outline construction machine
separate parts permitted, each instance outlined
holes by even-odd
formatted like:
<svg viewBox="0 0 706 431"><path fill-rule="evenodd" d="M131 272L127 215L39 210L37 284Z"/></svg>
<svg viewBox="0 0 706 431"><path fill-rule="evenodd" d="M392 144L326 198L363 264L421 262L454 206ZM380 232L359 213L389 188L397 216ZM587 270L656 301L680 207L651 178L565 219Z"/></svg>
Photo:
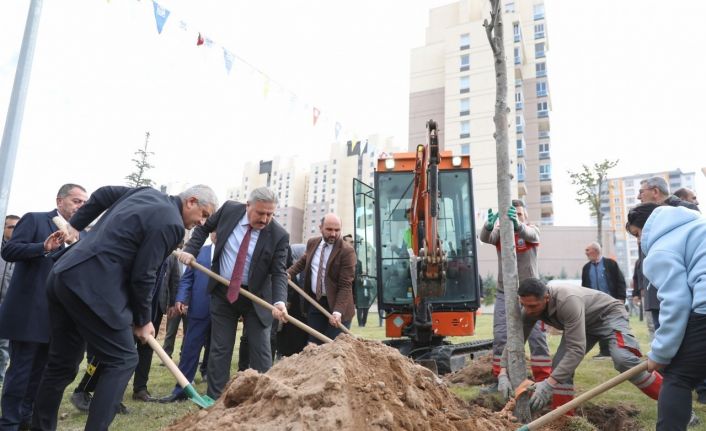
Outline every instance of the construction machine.
<svg viewBox="0 0 706 431"><path fill-rule="evenodd" d="M492 340L482 340L452 345L445 337L474 335L475 314L480 305L480 284L478 274L475 234L471 160L468 155L454 155L449 151L440 151L437 124L431 120L427 124L427 144L417 146L416 151L384 155L377 162L373 187L354 179L355 225L355 245L359 263L356 280L356 306L369 306L374 295L360 295L376 287L379 310L384 310L387 343L419 362L443 374L460 369L472 355L491 349Z"/></svg>

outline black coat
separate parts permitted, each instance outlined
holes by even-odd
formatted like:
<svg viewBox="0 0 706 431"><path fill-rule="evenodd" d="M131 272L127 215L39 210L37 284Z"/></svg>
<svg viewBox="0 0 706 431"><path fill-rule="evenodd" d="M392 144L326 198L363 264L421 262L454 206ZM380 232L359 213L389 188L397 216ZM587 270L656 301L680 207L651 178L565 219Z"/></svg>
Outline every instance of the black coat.
<svg viewBox="0 0 706 431"><path fill-rule="evenodd" d="M44 240L57 229L51 219L58 214L56 210L48 212L35 212L25 214L18 222L12 237L2 249L2 258L8 262L15 262L14 272L7 292L0 309L0 338L26 342L49 343L50 329L46 288L46 280L54 262L52 255L44 253Z"/></svg>
<svg viewBox="0 0 706 431"><path fill-rule="evenodd" d="M287 284L286 265L289 243L289 234L273 219L265 228L261 230L252 257L249 272L248 290L271 304L279 301L287 303ZM235 201L226 201L203 225L195 228L190 240L185 246L184 251L196 256L210 233L215 231L217 238L211 270L220 275L220 258L224 247L237 224L246 213L246 205ZM260 306L254 306L255 310L259 319L264 325L269 326L273 319L270 311ZM227 292L227 288L211 278L208 285L208 292L212 293L217 288Z"/></svg>
<svg viewBox="0 0 706 431"><path fill-rule="evenodd" d="M605 273L611 296L616 299L624 301L626 298L626 284L624 276L617 263L613 259L602 257L605 269ZM590 276L589 272L593 262L587 262L582 269L582 286L587 287L591 287Z"/></svg>
<svg viewBox="0 0 706 431"><path fill-rule="evenodd" d="M81 230L102 213L106 211L87 236L73 246L56 262L52 271L111 328L119 330L131 325L142 326L151 321L151 302L158 269L167 256L175 249L184 236L181 200L177 197L168 196L151 188L134 189L117 186L105 186L95 191L85 205L71 218L70 223L74 228Z"/></svg>

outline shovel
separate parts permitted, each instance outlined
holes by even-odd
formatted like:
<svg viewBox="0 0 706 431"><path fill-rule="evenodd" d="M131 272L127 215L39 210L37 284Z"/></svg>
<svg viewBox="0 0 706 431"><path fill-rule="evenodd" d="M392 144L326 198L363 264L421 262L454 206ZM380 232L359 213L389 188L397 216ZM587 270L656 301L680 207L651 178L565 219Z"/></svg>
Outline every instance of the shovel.
<svg viewBox="0 0 706 431"><path fill-rule="evenodd" d="M575 408L598 395L629 379L636 376L642 372L647 370L647 362L643 362L638 365L614 377L594 388L581 395L569 402L525 425L517 429L517 431L525 431L536 430L545 425L557 419L570 410Z"/></svg>
<svg viewBox="0 0 706 431"><path fill-rule="evenodd" d="M286 318L288 323L291 323L309 334L326 343L333 342L332 339L310 327L293 317L288 315ZM190 264L191 267L200 271L224 285L229 286L229 280L214 272L193 260ZM241 289L239 294L247 298L253 302L271 311L276 308L275 307L259 297L246 290Z"/></svg>
<svg viewBox="0 0 706 431"><path fill-rule="evenodd" d="M333 316L322 306L313 298L305 293L301 288L292 281L288 279L288 284L303 297L308 301L315 307L325 316L329 319ZM345 325L341 322L339 322L338 327L345 333L354 337L355 337Z"/></svg>
<svg viewBox="0 0 706 431"><path fill-rule="evenodd" d="M213 399L206 395L200 395L183 374L172 360L163 349L161 345L157 342L153 336L148 335L146 341L159 357L168 369L175 377L179 385L183 388L184 392L190 400L202 408L206 408L211 407L214 403Z"/></svg>

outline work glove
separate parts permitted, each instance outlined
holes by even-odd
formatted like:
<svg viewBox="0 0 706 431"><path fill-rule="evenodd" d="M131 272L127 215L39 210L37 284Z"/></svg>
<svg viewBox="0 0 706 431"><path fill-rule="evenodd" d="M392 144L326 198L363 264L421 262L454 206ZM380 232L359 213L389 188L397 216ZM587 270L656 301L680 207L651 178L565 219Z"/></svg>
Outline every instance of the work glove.
<svg viewBox="0 0 706 431"><path fill-rule="evenodd" d="M498 391L506 402L508 400L512 397L513 390L512 386L507 374L499 374L498 377Z"/></svg>
<svg viewBox="0 0 706 431"><path fill-rule="evenodd" d="M498 213L494 213L492 209L488 209L488 213L487 220L485 225L485 229L489 231L492 231L494 227L499 215Z"/></svg>
<svg viewBox="0 0 706 431"><path fill-rule="evenodd" d="M530 407L532 411L536 411L540 410L550 402L552 397L553 391L553 387L546 379L542 381L534 384L529 387L528 390L533 392L530 401Z"/></svg>
<svg viewBox="0 0 706 431"><path fill-rule="evenodd" d="M517 211L515 207L514 206L510 206L507 214L510 220L512 221L513 225L514 231L518 231L520 228L520 223L517 217Z"/></svg>

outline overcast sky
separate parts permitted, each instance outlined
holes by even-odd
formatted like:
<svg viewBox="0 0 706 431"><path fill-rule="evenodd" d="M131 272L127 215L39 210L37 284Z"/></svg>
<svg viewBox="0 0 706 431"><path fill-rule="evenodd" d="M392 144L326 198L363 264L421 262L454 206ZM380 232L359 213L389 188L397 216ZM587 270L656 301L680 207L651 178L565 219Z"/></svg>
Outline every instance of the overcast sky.
<svg viewBox="0 0 706 431"><path fill-rule="evenodd" d="M166 0L159 2L171 12L160 35L157 30L151 1L117 0L44 1L37 45L8 212L44 211L51 208L57 188L64 182L77 182L92 190L104 184L121 184L132 169L132 153L143 144L145 131L151 131L150 147L156 167L149 175L160 184L179 181L210 183L221 193L240 181L242 162L296 154L306 162L326 159L337 123L341 123L340 140L375 133L393 137L407 147L410 48L423 45L429 9L447 1L372 0L338 1L327 0L246 2ZM697 172L697 194L706 190L700 169L706 162L702 125L706 96L701 21L706 15L706 1L689 0L667 9L665 1L546 1L549 87L553 105L551 117L556 224L587 224L587 212L573 202L574 189L568 183L566 171L604 158L621 159L614 176L674 169ZM0 21L0 120L4 125L29 0L1 0ZM225 69L223 47L236 56L230 74ZM211 42L196 46L199 31ZM313 128L314 106L322 112Z"/></svg>

